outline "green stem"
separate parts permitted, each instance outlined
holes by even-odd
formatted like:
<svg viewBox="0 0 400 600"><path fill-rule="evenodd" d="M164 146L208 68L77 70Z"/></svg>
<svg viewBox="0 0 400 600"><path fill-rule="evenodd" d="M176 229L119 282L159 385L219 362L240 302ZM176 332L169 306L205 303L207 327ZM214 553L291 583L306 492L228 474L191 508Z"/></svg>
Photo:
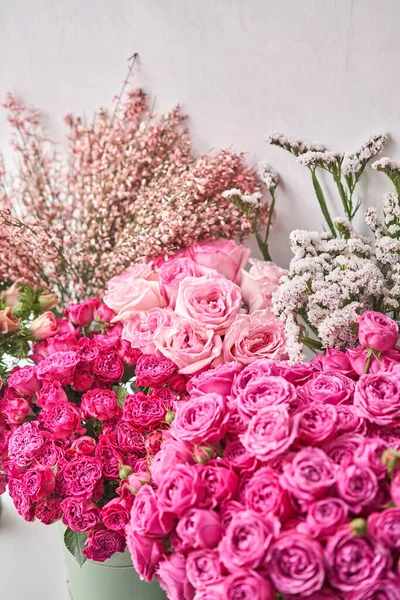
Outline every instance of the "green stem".
<svg viewBox="0 0 400 600"><path fill-rule="evenodd" d="M269 252L268 244L263 240L258 232L255 232L255 236L260 250L262 254L265 261L270 261L272 260Z"/></svg>
<svg viewBox="0 0 400 600"><path fill-rule="evenodd" d="M272 189L272 191L270 191L271 197L272 198L269 210L268 219L265 236L265 243L267 244L268 242L271 224L274 211L275 201L275 193Z"/></svg>
<svg viewBox="0 0 400 600"><path fill-rule="evenodd" d="M333 236L334 237L338 237L331 217L328 209L326 201L324 196L323 191L315 173L315 169L310 169L312 178L313 185L320 207L329 228Z"/></svg>
<svg viewBox="0 0 400 600"><path fill-rule="evenodd" d="M305 335L301 335L299 339L304 344L311 349L315 351L317 350L322 351L323 349L322 343L316 340L314 340Z"/></svg>
<svg viewBox="0 0 400 600"><path fill-rule="evenodd" d="M345 190L339 175L339 176L334 176L334 180L338 189L342 204L346 215L350 221L351 221L353 217L352 214L352 207L350 203Z"/></svg>

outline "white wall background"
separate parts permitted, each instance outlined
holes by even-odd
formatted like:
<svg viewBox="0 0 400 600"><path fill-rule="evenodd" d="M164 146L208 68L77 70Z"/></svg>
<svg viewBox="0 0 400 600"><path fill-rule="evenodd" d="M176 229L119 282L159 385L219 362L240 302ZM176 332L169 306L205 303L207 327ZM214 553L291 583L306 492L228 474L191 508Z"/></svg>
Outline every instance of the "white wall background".
<svg viewBox="0 0 400 600"><path fill-rule="evenodd" d="M156 101L156 109L162 110L179 101L188 113L196 150L205 151L225 146L248 152L248 162L267 158L281 174L285 184L279 197L278 216L273 241L274 258L283 264L288 263L287 235L292 228L317 228L323 222L316 207L308 172L283 151L265 144L268 131L278 131L323 142L332 149L351 150L365 137L381 129L388 130L400 143L400 123L398 70L400 51L399 19L400 7L398 0L34 0L0 0L0 99L9 90L43 110L51 132L61 138L63 133L62 116L68 111L90 114L99 105L109 104L119 90L126 71L126 58L139 51L140 60L134 82L143 86ZM364 199L366 205L379 203L382 191L389 187L383 175L371 173ZM2 114L0 120L0 146L7 151L7 127ZM392 142L387 151L396 156L396 145Z"/></svg>

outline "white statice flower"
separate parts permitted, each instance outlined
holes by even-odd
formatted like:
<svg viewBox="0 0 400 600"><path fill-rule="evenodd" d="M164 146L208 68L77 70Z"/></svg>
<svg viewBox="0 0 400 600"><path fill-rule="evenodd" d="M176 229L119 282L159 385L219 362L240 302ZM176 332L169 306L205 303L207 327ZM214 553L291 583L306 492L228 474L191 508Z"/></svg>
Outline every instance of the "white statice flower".
<svg viewBox="0 0 400 600"><path fill-rule="evenodd" d="M363 167L363 163L357 155L350 153L345 153L341 169L344 175L355 175L360 172Z"/></svg>
<svg viewBox="0 0 400 600"><path fill-rule="evenodd" d="M342 348L354 342L357 329L357 322L360 314L375 307L376 301L389 296L386 277L375 257L370 240L354 231L353 227L345 219L339 219L334 222L338 230L345 233L346 238L333 238L331 234L295 230L291 236L291 246L294 256L290 264L288 275L281 280L281 284L273 297L273 309L288 326L291 336L288 346L289 357L293 361L297 360L299 337L295 337L294 322L299 326L299 317L304 316L306 320L317 332L319 338L324 347Z"/></svg>
<svg viewBox="0 0 400 600"><path fill-rule="evenodd" d="M258 176L268 190L273 192L279 183L280 179L279 175L268 162L263 162L258 165L257 172Z"/></svg>
<svg viewBox="0 0 400 600"><path fill-rule="evenodd" d="M342 153L330 152L307 151L299 156L297 160L298 163L304 166L311 167L315 167L320 166L320 167L328 169L339 162L343 157Z"/></svg>
<svg viewBox="0 0 400 600"><path fill-rule="evenodd" d="M279 133L270 133L267 140L268 143L274 145L284 148L289 151L296 156L304 153L309 151L320 152L325 152L326 148L322 144L310 142L302 140L295 138L291 138Z"/></svg>
<svg viewBox="0 0 400 600"><path fill-rule="evenodd" d="M231 198L240 197L242 196L242 191L236 188L233 188L222 192L222 194L221 194L223 198L230 200Z"/></svg>
<svg viewBox="0 0 400 600"><path fill-rule="evenodd" d="M234 189L227 190L222 193L222 197L228 200L233 201L237 201L245 205L249 205L256 208L261 205L262 195L260 192L255 192L251 194L243 194L239 189L233 188Z"/></svg>
<svg viewBox="0 0 400 600"><path fill-rule="evenodd" d="M394 161L388 157L383 157L375 161L371 166L372 168L379 171L384 170L394 171L395 172L400 171L400 162L396 161Z"/></svg>
<svg viewBox="0 0 400 600"><path fill-rule="evenodd" d="M293 314L289 314L286 320L285 325L285 333L287 350L290 358L290 363L294 364L305 361L306 357L303 350L304 350L303 345L299 340L301 335L301 329Z"/></svg>

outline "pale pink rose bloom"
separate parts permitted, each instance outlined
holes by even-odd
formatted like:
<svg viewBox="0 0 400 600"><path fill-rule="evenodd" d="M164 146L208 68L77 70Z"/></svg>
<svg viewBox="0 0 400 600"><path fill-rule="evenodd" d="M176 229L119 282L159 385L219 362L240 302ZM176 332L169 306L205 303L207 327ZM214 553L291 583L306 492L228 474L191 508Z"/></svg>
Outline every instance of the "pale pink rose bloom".
<svg viewBox="0 0 400 600"><path fill-rule="evenodd" d="M129 341L132 348L139 348L143 354L152 354L157 350L153 340L159 329L164 326L169 328L173 313L167 309L157 308L153 308L147 311L138 312L131 316L129 320L124 324L121 336L123 340Z"/></svg>
<svg viewBox="0 0 400 600"><path fill-rule="evenodd" d="M180 283L176 303L175 312L185 318L195 320L213 329L217 333L223 335L238 315L242 304L242 299L240 288L235 284L219 274L211 274L201 277L187 277Z"/></svg>
<svg viewBox="0 0 400 600"><path fill-rule="evenodd" d="M160 351L162 355L173 361L178 367L179 373L189 375L197 372L208 365L222 353L222 341L220 336L215 334L214 330L198 322L184 319L178 315L175 314L172 319L171 325L162 327L157 331L154 337L154 342L156 349Z"/></svg>
<svg viewBox="0 0 400 600"><path fill-rule="evenodd" d="M250 249L242 245L237 245L233 240L219 240L214 242L195 244L185 250L184 255L190 258L198 264L211 269L214 269L232 281L237 282L242 268L244 268L251 253Z"/></svg>
<svg viewBox="0 0 400 600"><path fill-rule="evenodd" d="M52 312L49 311L44 313L35 319L30 323L29 328L31 333L35 338L39 340L43 340L54 335L58 333L59 329L56 318Z"/></svg>
<svg viewBox="0 0 400 600"><path fill-rule="evenodd" d="M199 265L189 258L182 256L177 256L165 261L160 266L158 271L159 275L161 293L168 304L173 309L175 306L180 282L187 277L200 277L210 270Z"/></svg>
<svg viewBox="0 0 400 600"><path fill-rule="evenodd" d="M283 322L275 316L271 309L267 309L255 311L251 314L239 314L236 319L226 333L224 340L223 358L225 362L236 361L246 365L251 363L260 358L266 358L276 360L287 359L286 343Z"/></svg>
<svg viewBox="0 0 400 600"><path fill-rule="evenodd" d="M161 294L158 273L155 272L151 264L139 264L128 269L108 282L107 292L103 299L104 303L119 314L112 321L120 321L126 322L135 312L148 310L157 307L163 307L165 303Z"/></svg>
<svg viewBox="0 0 400 600"><path fill-rule="evenodd" d="M272 298L272 294L278 289L280 282L280 278L288 272L273 263L250 258L249 261L252 266L248 272L244 270L241 271L240 284L244 302L248 305L250 313L256 310L267 308L271 306Z"/></svg>

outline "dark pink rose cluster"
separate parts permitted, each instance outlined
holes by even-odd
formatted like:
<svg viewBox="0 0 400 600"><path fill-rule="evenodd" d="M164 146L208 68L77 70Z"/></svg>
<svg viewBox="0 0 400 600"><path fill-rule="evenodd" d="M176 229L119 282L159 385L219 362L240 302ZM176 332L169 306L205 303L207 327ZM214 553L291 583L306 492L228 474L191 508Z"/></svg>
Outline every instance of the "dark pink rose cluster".
<svg viewBox="0 0 400 600"><path fill-rule="evenodd" d="M155 576L171 600L270 599L323 599L400 598L400 554L400 371L382 361L379 369L359 375L345 352L331 350L308 365L290 365L282 361L259 359L245 366L240 362L229 362L191 377L187 385L188 399L177 403L169 433L150 466L151 481L144 481L134 500L127 529L127 542L136 570L147 582ZM384 318L376 337L370 336L365 347L378 352L389 352L387 339L397 341L397 329ZM369 334L375 325L365 318L359 324L368 323ZM387 343L378 350L376 339Z"/></svg>
<svg viewBox="0 0 400 600"><path fill-rule="evenodd" d="M48 525L61 519L67 528L86 537L83 553L91 560L104 561L114 553L124 551L126 544L125 528L129 521L134 497L132 490L139 489L147 476L149 463L158 452L167 430L166 416L174 413L177 396L172 387L185 391L186 379L176 373L177 367L174 362L158 354L143 354L121 338L122 325L109 323L116 314L96 299L67 306L66 318L57 320L57 333L33 345L32 351L33 365L14 368L0 391L0 493L5 492L5 483L18 512L27 521L39 520ZM102 324L103 334L99 329L98 323ZM122 379L131 381L125 386ZM183 378L183 384L174 377ZM136 381L133 375L136 364ZM173 380L173 386L165 385Z"/></svg>

